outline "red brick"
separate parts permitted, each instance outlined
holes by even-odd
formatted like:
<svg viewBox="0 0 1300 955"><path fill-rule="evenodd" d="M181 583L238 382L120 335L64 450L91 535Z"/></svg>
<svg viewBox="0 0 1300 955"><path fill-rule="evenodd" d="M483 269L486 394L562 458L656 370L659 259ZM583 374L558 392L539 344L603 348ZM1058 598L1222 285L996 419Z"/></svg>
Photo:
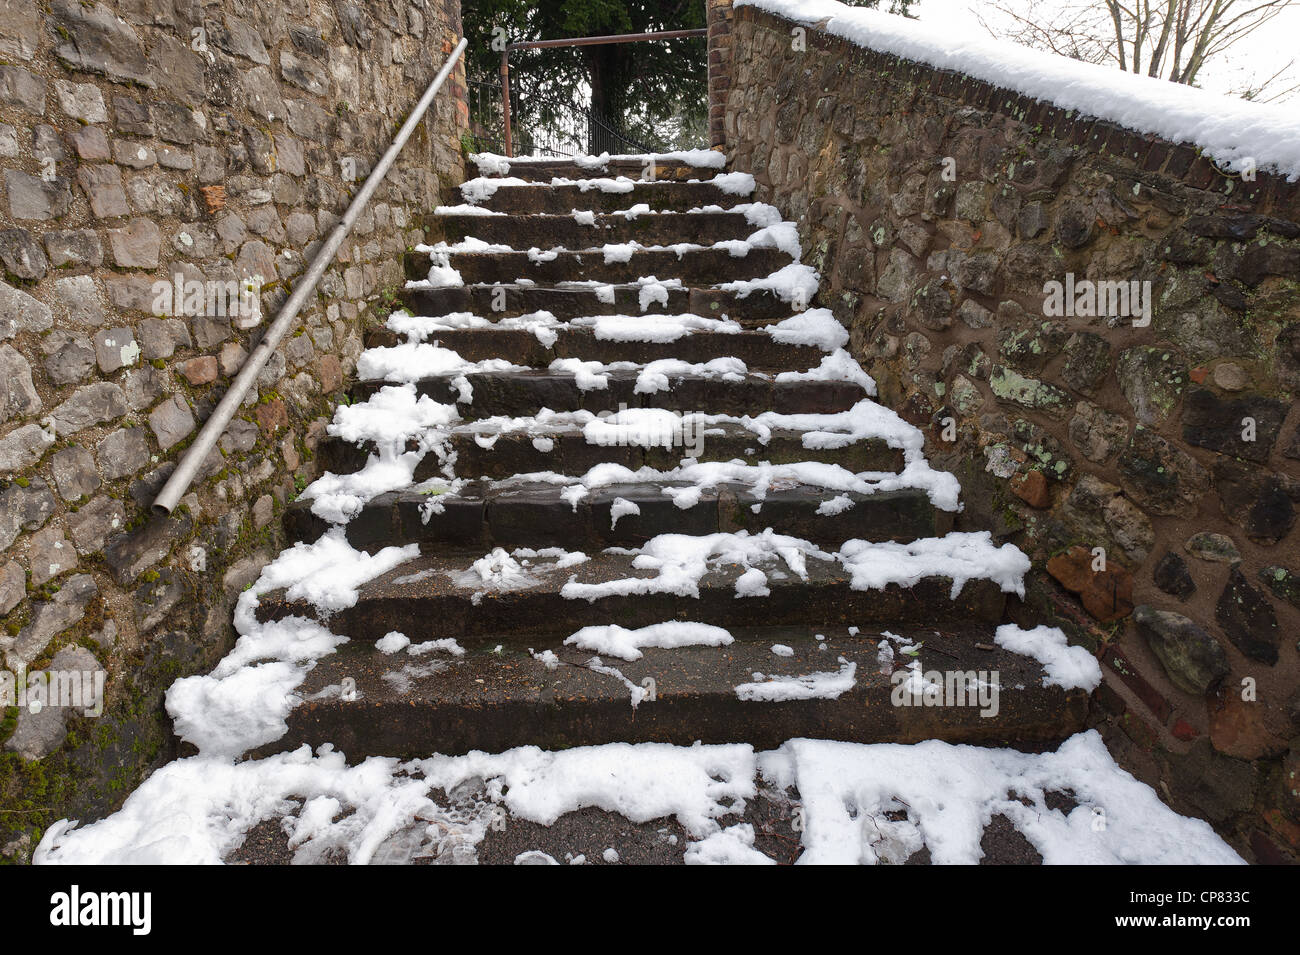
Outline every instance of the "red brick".
<svg viewBox="0 0 1300 955"><path fill-rule="evenodd" d="M1137 668L1117 645L1109 645L1103 653L1102 660L1120 679L1124 684L1130 688L1163 725L1172 711L1172 705L1139 673Z"/></svg>
<svg viewBox="0 0 1300 955"><path fill-rule="evenodd" d="M1142 169L1149 172L1157 172L1162 169L1169 155L1170 148L1167 143L1158 140L1153 142L1141 165Z"/></svg>
<svg viewBox="0 0 1300 955"><path fill-rule="evenodd" d="M1202 155L1195 158L1187 171L1182 178L1186 183L1194 188L1205 189L1216 186L1222 178L1221 174L1216 171L1209 159Z"/></svg>
<svg viewBox="0 0 1300 955"><path fill-rule="evenodd" d="M1166 174L1172 177L1181 178L1190 167L1197 157L1195 148L1187 144L1179 144L1168 148L1168 161L1165 167Z"/></svg>
<svg viewBox="0 0 1300 955"><path fill-rule="evenodd" d="M1119 725L1123 731L1135 745L1148 752L1154 749L1158 741L1158 734L1149 724L1134 715L1133 711L1127 711L1119 720Z"/></svg>

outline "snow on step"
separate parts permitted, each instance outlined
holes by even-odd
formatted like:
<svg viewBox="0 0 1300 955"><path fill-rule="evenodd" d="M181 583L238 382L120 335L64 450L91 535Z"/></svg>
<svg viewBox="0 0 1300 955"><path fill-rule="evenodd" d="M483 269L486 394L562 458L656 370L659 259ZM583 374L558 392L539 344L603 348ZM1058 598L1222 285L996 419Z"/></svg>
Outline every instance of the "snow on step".
<svg viewBox="0 0 1300 955"><path fill-rule="evenodd" d="M645 593L630 585L627 597L614 592L592 597L575 586L658 576L635 547L576 550L566 548L496 547L489 552L443 549L416 557L360 586L356 604L324 615L308 601L288 598L284 589L267 591L260 598L254 615L263 622L294 616L322 620L337 632L362 641L378 640L393 629L408 630L421 638L451 636L461 640L492 639L505 646L561 638L588 626L605 626L614 621L627 628L649 626L679 616L684 609L695 622L742 629L769 626L826 628L854 619L856 626L926 626L949 631L973 627L989 630L975 639L993 644L992 628L1002 621L1006 592L987 577L967 580L954 600L951 578L923 576L909 586L888 583L883 589L854 590L852 576L837 560L807 560L797 575L779 557L753 559L750 564L710 559L690 599L662 586Z"/></svg>
<svg viewBox="0 0 1300 955"><path fill-rule="evenodd" d="M765 324L741 325L722 312L717 318L688 313L608 314L578 315L563 321L545 310L492 318L470 312L453 312L433 316L391 315L386 330L368 335L369 350L381 356L380 348L429 343L461 354L468 361L502 359L524 366L545 367L558 357L613 363L621 360L642 363L671 358L696 363L732 356L759 370L774 372L807 370L847 343L847 332L828 312L818 309L814 315L799 314ZM669 288L656 283L643 288L661 292L666 301ZM851 366L841 355L835 360L846 369ZM852 377L864 383L867 379L857 372Z"/></svg>
<svg viewBox="0 0 1300 955"><path fill-rule="evenodd" d="M1054 745L1085 726L1087 691L1062 688L1035 659L976 645L987 631L950 633L908 630L910 653L889 667L879 663L880 645L893 637L835 627L822 632L806 627L728 627L671 620L648 624L609 640L607 627L581 628L561 643L562 631L504 643L495 633L456 641L452 655L415 652L431 642L400 646L406 635L388 632L371 649L357 640L312 668L299 692L312 702L289 713L287 735L257 755L331 743L355 757L381 754L412 758L431 752L503 751L522 745L595 745L612 742L747 742L757 747L777 747L790 738L806 736L860 742L912 742L937 736L951 742L981 741L996 718L1020 745ZM619 654L596 653L577 643L596 643ZM768 647L779 640L791 653L775 657ZM344 702L337 691L347 678L351 698ZM790 707L802 701L819 701L816 707Z"/></svg>
<svg viewBox="0 0 1300 955"><path fill-rule="evenodd" d="M730 632L720 627L707 624L679 621L669 621L631 630L617 625L583 628L565 639L564 644L629 661L639 660L643 655L643 649L648 647L671 648L686 646L726 646L735 641Z"/></svg>
<svg viewBox="0 0 1300 955"><path fill-rule="evenodd" d="M81 828L62 820L48 830L34 854L37 864L209 864L224 861L260 821L275 820L288 834L294 862L311 863L339 857L350 863L473 860L493 826L512 818L549 826L566 813L592 807L641 823L673 816L689 836L682 850L688 863L771 864L755 847L751 825L719 823L770 790L789 788L803 820L799 863L901 863L925 846L936 864L977 864L986 819L1003 814L1050 864L1242 864L1241 858L1202 821L1179 816L1161 803L1155 792L1115 764L1095 730L1068 739L1055 751L1036 754L936 742L870 745L795 739L767 753L742 744L683 747L660 744L612 744L548 752L528 747L497 754L435 756L404 763L376 757L350 767L341 752L296 751L238 764L199 757L174 761L153 774L114 816ZM487 782L472 798L450 799L476 778ZM1073 808L1051 808L1048 796L1068 793Z"/></svg>
<svg viewBox="0 0 1300 955"><path fill-rule="evenodd" d="M950 578L954 599L973 578L994 581L1004 592L1023 595L1023 576L1029 569L1029 559L1013 545L994 546L988 532L952 534L905 544L846 541L838 551L826 550L807 541L768 529L759 535L742 532L695 536L671 534L657 536L639 547L623 552L634 556L633 567L649 574L587 582L571 579L560 592L567 598L594 601L611 596L671 594L684 598L698 598L704 575L723 565L738 565L763 576L760 584L743 576L736 581L737 597L758 594L773 566L807 580L809 562L837 563L851 574L851 586L857 590L882 589L891 584L909 587L926 577Z"/></svg>
<svg viewBox="0 0 1300 955"><path fill-rule="evenodd" d="M295 544L273 560L237 602L234 623L240 637L235 647L210 674L182 678L167 691L166 704L178 735L208 755L229 759L280 737L287 729L286 717L301 701L294 693L318 660L335 652L348 637L331 632L324 623L298 616L262 622L256 612L262 595L282 589L288 599L312 604L322 619L357 604L361 586L419 556L418 546L387 547L372 556L351 547L340 526L311 544ZM760 570L779 561L797 577L805 577L809 561L838 562L851 572L855 589L879 588L891 583L907 585L925 576L951 577L955 596L971 578L995 581L1004 591L1021 593L1029 560L1010 543L995 548L987 534L958 534L908 545L848 543L838 552L825 551L806 541L768 531L758 535L721 533L702 537L662 535L635 549L634 566L655 576L566 584L560 593L567 599L595 601L603 596L668 593L687 598L699 596L701 581L712 565L737 564ZM504 561L498 569L487 569L483 583L514 570Z"/></svg>
<svg viewBox="0 0 1300 955"><path fill-rule="evenodd" d="M504 318L490 318L467 312L457 312L434 316L417 316L402 310L391 313L385 325L390 331L406 337L409 343L424 343L441 332L475 329L509 328L530 331L546 348L554 344L558 330L570 328L589 328L598 340L671 343L700 330L722 334L741 334L743 327L724 316L715 318L686 313L669 315L657 313L635 315L617 314L576 317L563 322L546 310ZM827 308L808 310L758 329L780 344L813 346L827 352L838 351L848 343L848 333ZM644 307L665 299L668 288L681 288L679 279L661 283L652 276L639 283ZM613 286L594 284L601 290L613 291Z"/></svg>
<svg viewBox="0 0 1300 955"><path fill-rule="evenodd" d="M470 205L479 205L490 199L502 188L541 189L563 187L576 187L581 193L596 192L624 195L634 192L637 186L662 184L665 180L647 179L633 179L622 175L615 177L595 177L576 179L556 176L545 182L533 181L511 176L479 177L470 179L461 184L460 191L465 202ZM751 196L756 186L752 175L745 173L721 173L709 178L684 181L713 187L725 196Z"/></svg>
<svg viewBox="0 0 1300 955"><path fill-rule="evenodd" d="M777 223L781 218L771 207L756 203L738 203L729 209L695 207L684 210L654 210L648 201L634 201L623 209L571 209L566 212L535 214L520 214L466 204L438 207L422 221L432 235L450 243L472 236L490 243L506 243L520 250L534 246L578 249L595 244L635 240L651 244L667 244L689 235L696 243L709 244L718 241L742 240L753 231L757 216L765 210L771 210Z"/></svg>
<svg viewBox="0 0 1300 955"><path fill-rule="evenodd" d="M800 486L840 495L871 495L899 491L923 491L933 507L950 512L959 509L959 486L951 473L935 471L923 457L913 457L900 472L853 472L837 464L815 461L787 463L733 461L703 461L685 457L677 467L657 468L646 465L636 468L611 462L596 465L577 475L540 471L485 483L484 498L519 485L555 486L572 505L597 490L614 486L647 485L658 487L682 510L695 506L704 493L730 484L748 491L758 506L773 491ZM326 521L340 524L359 514L361 507L381 494L408 489L415 493L437 492L425 517L425 523L461 491L463 483L457 477L414 484L415 470L427 453L443 451L447 432L425 432L417 449L411 452L389 435L361 471L342 475L328 472L308 487L303 496L312 501L312 512ZM607 439L613 441L632 430L616 427ZM631 434L629 440L648 438L643 431ZM425 407L446 408L429 402Z"/></svg>
<svg viewBox="0 0 1300 955"><path fill-rule="evenodd" d="M572 157L565 161L587 171L604 172L610 164L660 165L670 163L705 169L720 170L725 167L725 156L721 151L700 149L660 153L638 154L610 154L606 151L598 155ZM524 168L557 164L553 157L517 157L509 158L502 155L485 152L469 156L470 161L474 163L482 176L508 176L512 168Z"/></svg>

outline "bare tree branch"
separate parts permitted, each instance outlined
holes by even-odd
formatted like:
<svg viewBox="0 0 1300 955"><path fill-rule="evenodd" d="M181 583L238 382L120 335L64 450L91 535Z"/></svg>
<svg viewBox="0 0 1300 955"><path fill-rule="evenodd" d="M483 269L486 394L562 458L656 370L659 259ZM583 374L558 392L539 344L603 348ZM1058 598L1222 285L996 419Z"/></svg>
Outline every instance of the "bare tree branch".
<svg viewBox="0 0 1300 955"><path fill-rule="evenodd" d="M983 5L998 14L996 27L978 10L975 15L986 31L1039 49L1091 63L1113 63L1123 70L1155 77L1162 76L1175 83L1195 85L1205 65L1300 2L1296 0L1068 0L1047 4L1034 0L997 0ZM1281 89L1276 88L1290 64L1267 79L1246 89L1247 98L1264 101L1278 98L1296 90L1300 84Z"/></svg>

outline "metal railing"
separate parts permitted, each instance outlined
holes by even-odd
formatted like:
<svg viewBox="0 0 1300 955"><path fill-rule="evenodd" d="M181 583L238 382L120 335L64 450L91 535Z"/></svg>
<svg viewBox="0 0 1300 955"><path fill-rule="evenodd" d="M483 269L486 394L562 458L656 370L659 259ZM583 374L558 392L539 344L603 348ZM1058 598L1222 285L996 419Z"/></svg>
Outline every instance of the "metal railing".
<svg viewBox="0 0 1300 955"><path fill-rule="evenodd" d="M246 361L230 387L208 419L153 503L152 509L155 514L170 514L190 486L203 462L227 427L261 370L286 334L294 327L299 314L370 200L464 51L468 41L462 38L424 93L320 250L258 345Z"/></svg>
<svg viewBox="0 0 1300 955"><path fill-rule="evenodd" d="M552 97L542 100L533 96L529 104L538 108L523 111L532 116L543 117L523 123L516 122L520 111L515 111L516 121L512 121L512 151L515 156L544 156L565 157L602 153L645 153L665 150L664 143L639 136L634 137L607 117L578 103ZM467 84L470 118L469 136L475 152L490 152L504 154L505 147L501 84L487 80L469 80Z"/></svg>
<svg viewBox="0 0 1300 955"><path fill-rule="evenodd" d="M502 151L506 157L514 157L509 76L509 54L511 50L611 44L708 36L707 28L694 29L547 40L525 41L506 45L502 50L500 70L501 110L503 130L502 141ZM618 146L619 136L609 136L609 142L615 145L616 150L610 150L606 147L594 148L589 140L586 152L619 151L645 152L650 150L642 148L627 148ZM606 128L612 133L617 132L608 120L601 118L602 129Z"/></svg>

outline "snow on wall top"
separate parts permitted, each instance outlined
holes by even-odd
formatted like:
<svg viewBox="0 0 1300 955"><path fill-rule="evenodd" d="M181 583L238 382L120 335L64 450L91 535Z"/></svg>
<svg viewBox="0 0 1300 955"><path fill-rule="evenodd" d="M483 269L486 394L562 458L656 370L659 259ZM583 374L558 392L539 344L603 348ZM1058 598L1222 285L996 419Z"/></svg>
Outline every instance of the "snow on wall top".
<svg viewBox="0 0 1300 955"><path fill-rule="evenodd" d="M1094 64L1085 63L990 38L953 36L939 26L863 8L852 8L833 0L735 0L734 6L751 6L799 23L810 25L869 49L953 71L1143 133L1153 133L1174 143L1187 142L1198 146L1221 166L1238 172L1253 162L1257 169L1275 171L1293 182L1300 178L1300 111L1293 105L1264 105Z"/></svg>

